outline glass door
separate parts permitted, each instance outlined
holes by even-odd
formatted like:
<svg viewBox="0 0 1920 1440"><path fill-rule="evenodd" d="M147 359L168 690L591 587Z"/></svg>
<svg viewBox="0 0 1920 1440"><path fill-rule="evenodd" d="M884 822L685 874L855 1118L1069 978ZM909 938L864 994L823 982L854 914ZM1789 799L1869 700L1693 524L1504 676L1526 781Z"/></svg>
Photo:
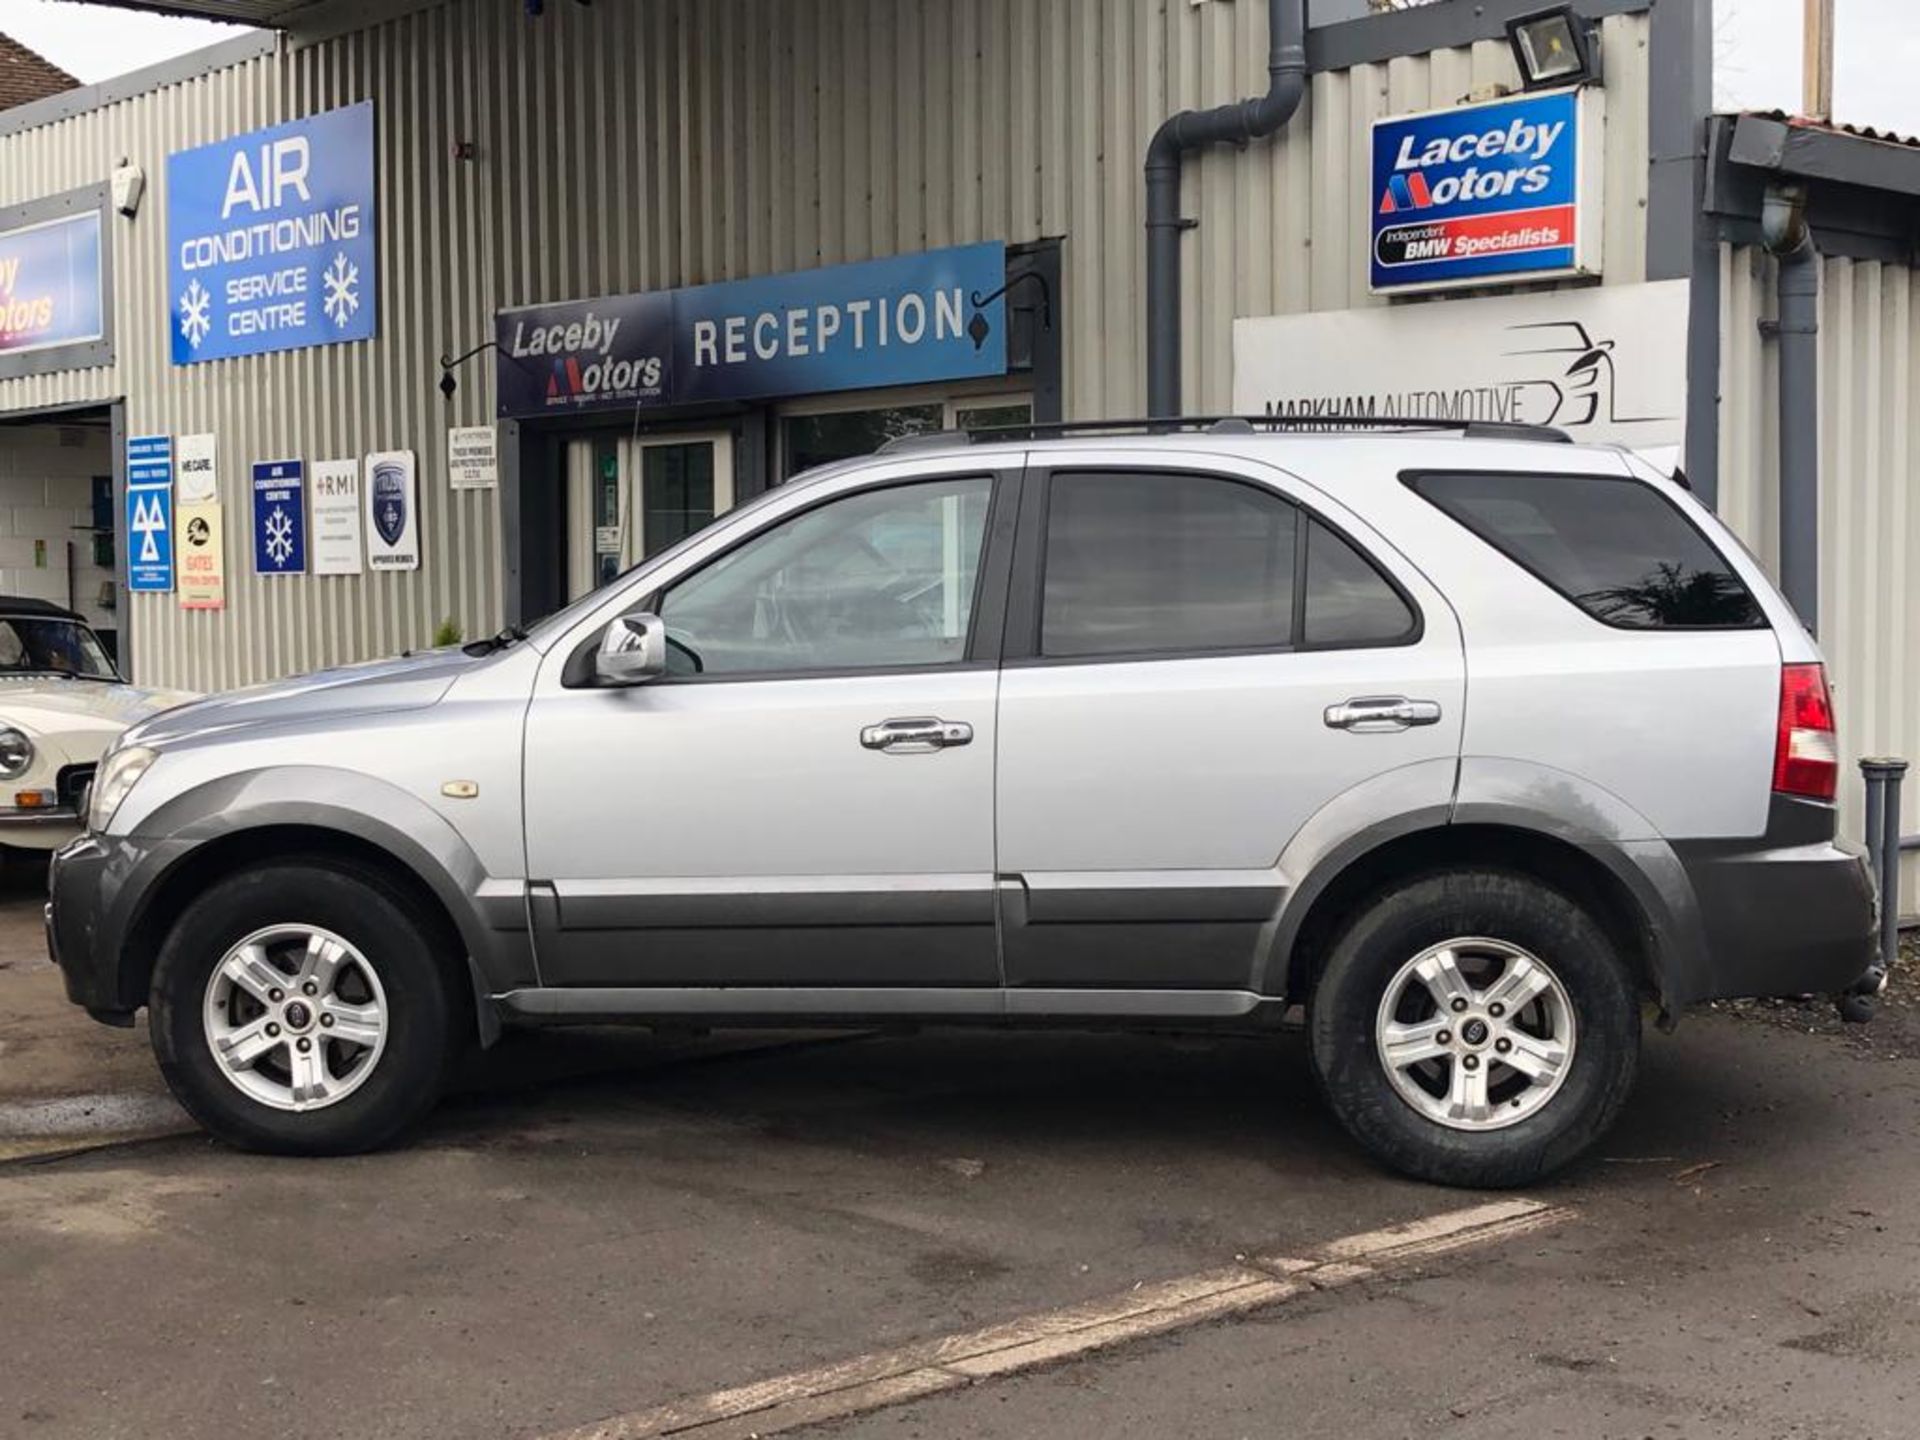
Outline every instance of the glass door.
<svg viewBox="0 0 1920 1440"><path fill-rule="evenodd" d="M568 598L576 598L616 577L623 570L703 527L734 504L732 437L723 432L632 437L612 434L571 441L567 456Z"/></svg>

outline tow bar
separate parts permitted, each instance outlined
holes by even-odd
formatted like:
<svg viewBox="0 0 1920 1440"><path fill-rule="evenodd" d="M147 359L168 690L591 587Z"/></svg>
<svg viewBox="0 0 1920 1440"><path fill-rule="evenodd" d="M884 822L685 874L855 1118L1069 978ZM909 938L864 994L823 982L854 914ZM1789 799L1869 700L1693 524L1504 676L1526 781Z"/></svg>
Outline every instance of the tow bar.
<svg viewBox="0 0 1920 1440"><path fill-rule="evenodd" d="M1908 762L1894 758L1868 758L1859 763L1866 785L1866 834L1870 866L1875 880L1878 912L1878 946L1875 960L1858 982L1837 1000L1840 1017L1848 1023L1866 1023L1874 1017L1880 995L1884 992L1898 949L1899 878L1901 813L1900 793Z"/></svg>

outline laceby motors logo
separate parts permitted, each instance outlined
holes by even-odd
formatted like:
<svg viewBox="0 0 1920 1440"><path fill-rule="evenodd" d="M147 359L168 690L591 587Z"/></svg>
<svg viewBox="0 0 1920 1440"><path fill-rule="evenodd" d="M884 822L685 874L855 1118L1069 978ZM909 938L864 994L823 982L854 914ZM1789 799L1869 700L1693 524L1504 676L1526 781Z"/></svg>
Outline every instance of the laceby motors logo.
<svg viewBox="0 0 1920 1440"><path fill-rule="evenodd" d="M1582 101L1578 92L1563 92L1375 123L1371 274L1375 290L1476 282L1503 275L1576 271L1580 263Z"/></svg>

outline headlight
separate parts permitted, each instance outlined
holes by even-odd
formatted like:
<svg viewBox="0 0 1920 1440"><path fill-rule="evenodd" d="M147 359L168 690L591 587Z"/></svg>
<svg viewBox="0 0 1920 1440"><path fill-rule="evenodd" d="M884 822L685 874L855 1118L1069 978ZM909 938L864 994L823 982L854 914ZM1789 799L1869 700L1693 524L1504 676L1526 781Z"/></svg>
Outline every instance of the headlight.
<svg viewBox="0 0 1920 1440"><path fill-rule="evenodd" d="M92 786L88 817L88 827L95 832L104 831L111 822L117 810L157 757L157 753L148 747L135 746L116 750L106 757Z"/></svg>
<svg viewBox="0 0 1920 1440"><path fill-rule="evenodd" d="M29 737L19 729L8 726L0 729L0 779L13 780L26 773L35 758L35 749Z"/></svg>

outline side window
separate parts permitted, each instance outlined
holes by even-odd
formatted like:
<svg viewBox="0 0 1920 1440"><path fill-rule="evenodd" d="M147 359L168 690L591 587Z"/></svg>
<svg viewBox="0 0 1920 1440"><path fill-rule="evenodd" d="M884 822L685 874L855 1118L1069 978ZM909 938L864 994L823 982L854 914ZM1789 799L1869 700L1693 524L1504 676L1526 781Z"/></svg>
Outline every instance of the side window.
<svg viewBox="0 0 1920 1440"><path fill-rule="evenodd" d="M890 487L841 497L772 527L667 590L658 607L668 632L669 668L673 673L738 674L958 663L965 657L992 484L988 477L962 477Z"/></svg>
<svg viewBox="0 0 1920 1440"><path fill-rule="evenodd" d="M1430 502L1599 621L1627 629L1762 629L1766 621L1754 597L1726 560L1679 508L1648 484L1630 478L1557 474L1452 473L1409 476L1406 483Z"/></svg>
<svg viewBox="0 0 1920 1440"><path fill-rule="evenodd" d="M1417 627L1414 611L1383 574L1347 540L1317 520L1309 524L1303 639L1307 645L1326 647L1383 645L1410 639Z"/></svg>
<svg viewBox="0 0 1920 1440"><path fill-rule="evenodd" d="M1298 512L1288 501L1254 486L1213 477L1172 473L1056 473L1050 481L1039 650L1047 657L1079 657L1285 646L1292 643Z"/></svg>

